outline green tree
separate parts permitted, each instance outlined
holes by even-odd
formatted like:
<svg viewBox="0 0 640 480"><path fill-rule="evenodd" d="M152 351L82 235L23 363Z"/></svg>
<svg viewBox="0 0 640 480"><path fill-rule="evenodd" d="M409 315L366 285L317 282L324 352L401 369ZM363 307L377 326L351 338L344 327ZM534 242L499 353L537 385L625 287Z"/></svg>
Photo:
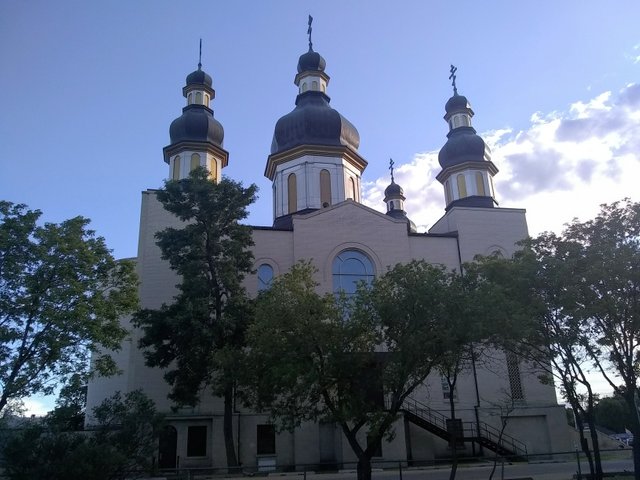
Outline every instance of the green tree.
<svg viewBox="0 0 640 480"><path fill-rule="evenodd" d="M564 268L554 268L558 271L559 283L564 285L558 304L562 314L574 323L563 322L573 334L571 341L578 345L581 353L600 373L618 395L625 399L631 415L629 428L636 438L640 438L640 421L638 415L638 375L640 365L640 204L626 200L608 205L602 205L600 213L592 220L581 222L575 220L568 225L561 235L549 242L534 240L534 247L541 243L546 249L535 248L542 269L550 265L564 264ZM587 402L586 411L588 420L593 422L593 413L596 399L582 371L576 371L572 378L586 389ZM636 475L640 478L640 442L635 442L633 451Z"/></svg>
<svg viewBox="0 0 640 480"><path fill-rule="evenodd" d="M182 228L168 228L156 234L157 242L162 252L162 256L180 276L181 280L173 305L164 305L158 310L143 309L134 316L134 323L143 329L143 338L139 341L148 365L166 369L165 378L172 388L169 396L177 405L196 405L203 389L208 387L213 394L224 398L224 434L228 467L237 466L232 423L234 393L238 364L251 311L242 282L244 276L252 271L253 256L249 248L253 245L251 228L239 223L247 214L247 207L255 201L256 185L244 189L240 183L225 179L218 183L209 180L207 170L200 168L191 172L189 179L166 182L165 188L157 192L157 197L165 209L184 222Z"/></svg>
<svg viewBox="0 0 640 480"><path fill-rule="evenodd" d="M124 396L118 393L104 401L93 411L94 426L90 432L76 432L62 431L48 422L33 424L13 435L6 443L3 453L4 459L2 465L8 478L16 480L81 480L89 478L95 480L121 480L146 476L153 468L158 436L163 422L162 417L156 413L153 403L139 391L133 391Z"/></svg>
<svg viewBox="0 0 640 480"><path fill-rule="evenodd" d="M89 355L94 354L96 368L101 373L114 373L114 364L108 356L97 352L102 348L116 350L126 333L119 321L121 316L134 310L137 305L137 283L132 262L114 260L102 239L86 228L90 220L78 217L58 223L37 224L42 212L29 209L24 205L0 202L0 415L10 401L41 393L50 394L58 383L78 372L85 372Z"/></svg>
<svg viewBox="0 0 640 480"><path fill-rule="evenodd" d="M56 407L46 415L45 421L50 429L57 431L79 431L84 428L87 390L87 383L84 375L74 374L69 380L60 390L59 396L56 401Z"/></svg>
<svg viewBox="0 0 640 480"><path fill-rule="evenodd" d="M618 433L623 433L627 427L631 422L629 407L625 399L618 394L613 396L600 398L594 408L594 412L596 424Z"/></svg>
<svg viewBox="0 0 640 480"><path fill-rule="evenodd" d="M574 245L580 276L571 279L578 285L579 297L575 310L583 322L583 329L587 332L589 341L585 346L592 361L617 395L625 399L630 413L630 429L635 438L640 438L640 425L638 393L638 377L640 370L640 203L634 203L627 199L608 205L602 205L600 213L592 220L582 223L575 220L569 225L563 234L564 239ZM640 442L634 442L633 450L636 478L640 478Z"/></svg>
<svg viewBox="0 0 640 480"><path fill-rule="evenodd" d="M537 238L525 241L522 249L516 253L513 259L494 257L480 259L482 271L486 279L494 285L493 290L508 300L503 304L511 319L503 324L504 335L500 340L506 349L531 362L541 371L541 381L552 382L554 377L558 382L563 395L575 413L582 448L587 458L592 476L597 477L602 474L595 424L591 413L595 398L588 376L589 360L584 346L588 339L580 318L575 312L578 292L572 279L577 272L571 253L572 247L553 234L546 233ZM592 454L585 436L585 422L589 425L594 449Z"/></svg>
<svg viewBox="0 0 640 480"><path fill-rule="evenodd" d="M393 426L407 396L413 392L441 362L450 345L446 340L448 315L445 303L449 293L449 277L443 270L419 260L405 265L398 265L374 280L370 286L361 285L353 299L338 299L332 294L322 296L317 293L313 267L307 263L297 264L287 273L275 279L270 289L260 294L257 300L255 322L250 326L248 334L248 366L245 370L253 374L253 389L249 394L251 402L260 409L271 412L272 418L281 429L291 430L307 420L334 422L339 426L358 459L358 480L371 479L371 459L381 441L393 437Z"/></svg>
<svg viewBox="0 0 640 480"><path fill-rule="evenodd" d="M525 250L521 252L518 259L524 263L534 260L535 275L530 284L535 288L536 299L541 301L540 313L526 345L537 364L558 380L561 392L575 413L582 449L588 460L592 476L602 478L602 469L599 444L593 411L597 396L592 387L589 372L591 362L587 346L590 341L580 310L580 292L577 284L574 280L582 275L575 244L552 233L545 233L528 242ZM585 435L587 426L592 443L593 453L591 451Z"/></svg>
<svg viewBox="0 0 640 480"><path fill-rule="evenodd" d="M473 368L474 364L481 360L483 352L493 334L493 327L496 323L499 313L495 307L499 303L495 294L486 291L479 264L466 264L464 276L453 271L446 274L446 298L442 300L442 316L439 323L442 355L436 368L448 385L449 417L451 423L452 465L450 480L455 478L458 464L457 445L462 439L456 437L460 432L456 426L456 389L458 380L461 375Z"/></svg>
<svg viewBox="0 0 640 480"><path fill-rule="evenodd" d="M626 200L603 206L595 219L584 222L572 221L560 235L546 233L528 241L511 266L508 262L503 264L504 270L512 274L503 274L503 284L515 284L518 288L510 287L514 295L528 305L533 320L527 333L522 334L527 349L538 356L538 364L559 379L565 396L575 411L579 430L583 429L584 420L589 424L594 447L595 477L602 478L595 428L594 409L598 398L591 387L588 371L595 369L625 401L631 414L629 428L636 438L640 438L640 418L638 414L638 374L640 366L640 204ZM633 451L636 475L640 478L640 442L635 442ZM583 447L588 454L588 448L583 440Z"/></svg>
<svg viewBox="0 0 640 480"><path fill-rule="evenodd" d="M157 453L158 437L164 422L163 415L157 413L154 403L140 390L135 390L124 395L118 392L93 409L91 422L93 422L93 442L101 447L102 452L109 452L112 474L112 478L130 478L131 472L150 471L154 466L154 457Z"/></svg>

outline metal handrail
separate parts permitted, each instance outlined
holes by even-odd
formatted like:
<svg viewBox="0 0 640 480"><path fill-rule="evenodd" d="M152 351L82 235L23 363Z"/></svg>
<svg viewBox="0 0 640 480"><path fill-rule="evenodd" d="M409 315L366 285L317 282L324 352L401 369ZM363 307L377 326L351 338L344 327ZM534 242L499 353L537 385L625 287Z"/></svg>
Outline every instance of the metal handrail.
<svg viewBox="0 0 640 480"><path fill-rule="evenodd" d="M508 445L510 450L518 454L527 455L527 447L524 443L512 436L503 432L501 434L500 430L484 422L479 422L479 427L481 431L473 436L484 437L500 446ZM470 422L472 431L475 433L476 427L475 422Z"/></svg>
<svg viewBox="0 0 640 480"><path fill-rule="evenodd" d="M409 412L413 413L439 428L446 431L447 429L446 422L448 418L440 412L433 410L429 407L411 397L406 397L403 404L403 408Z"/></svg>
<svg viewBox="0 0 640 480"><path fill-rule="evenodd" d="M527 455L527 448L525 444L514 437L505 433L490 425L484 422L469 422L462 422L464 435L466 437L484 438L499 446L510 450L517 454ZM407 397L403 404L403 408L444 431L447 431L447 423L448 417L411 397Z"/></svg>

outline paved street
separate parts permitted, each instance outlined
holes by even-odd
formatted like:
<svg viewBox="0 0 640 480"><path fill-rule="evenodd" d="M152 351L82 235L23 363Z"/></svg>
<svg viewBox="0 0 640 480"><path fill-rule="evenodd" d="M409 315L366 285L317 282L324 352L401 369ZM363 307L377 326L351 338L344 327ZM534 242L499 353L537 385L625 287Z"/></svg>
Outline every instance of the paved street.
<svg viewBox="0 0 640 480"><path fill-rule="evenodd" d="M501 468L498 464L493 480L508 479L518 479L531 478L535 480L570 480L577 472L577 463L573 462L546 462L523 464L505 465L503 478ZM402 480L448 480L450 472L450 467L444 467L402 469ZM457 480L467 480L488 479L493 465L488 463L484 465L464 466L459 467L456 477ZM631 459L626 460L609 460L603 461L603 471L608 472L614 472L633 471L633 463ZM355 471L326 474L307 474L307 480L345 480L355 478ZM384 471L373 471L373 480L390 480L399 478L399 470L388 470ZM582 473L588 473L588 465L582 462Z"/></svg>

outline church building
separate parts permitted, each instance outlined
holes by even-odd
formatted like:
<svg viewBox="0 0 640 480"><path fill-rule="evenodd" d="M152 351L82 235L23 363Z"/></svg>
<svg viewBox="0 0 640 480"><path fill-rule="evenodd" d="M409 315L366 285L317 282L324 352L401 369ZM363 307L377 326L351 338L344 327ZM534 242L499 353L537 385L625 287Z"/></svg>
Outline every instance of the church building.
<svg viewBox="0 0 640 480"><path fill-rule="evenodd" d="M273 225L253 227L255 273L244 280L251 297L300 260L311 260L317 271L318 292L353 291L358 280L368 280L386 271L387 267L417 259L458 270L477 255L498 252L508 258L528 234L524 209L498 207L493 181L499 170L491 159L490 149L472 126L473 111L466 97L455 92L446 102L444 119L448 126L447 139L439 154L440 172L435 179L442 184L444 215L425 233L418 233L405 208L405 194L392 175L385 193L386 214L373 210L362 203L362 178L368 162L358 151L360 138L357 128L330 105L329 82L325 59L310 46L299 58L294 82L298 89L294 109L276 121L271 149L266 159L265 176L272 181ZM558 404L554 387L540 383L534 370L514 356L496 351L491 360L464 374L453 392L439 375L433 374L406 404L402 417L395 424L395 439L382 444L374 461L395 460L409 465L451 455L446 428L450 396L454 397L465 433L464 454L544 454L572 449L564 408ZM131 333L114 357L123 373L114 377L93 379L89 386L87 412L116 391L143 390L167 416L167 426L159 452L160 467L226 467L223 431L223 399L206 396L196 407L172 410L162 370L147 367L138 345L140 334L125 317L122 321ZM291 433L276 434L266 415L249 411L238 402L234 415L234 437L238 459L245 468L266 470L294 465L341 466L357 460L337 425L326 423L306 423ZM223 146L224 129L211 108L215 95L212 80L199 63L197 70L188 75L182 91L186 101L181 115L170 124L170 144L163 149L169 179L183 179L197 166L204 166L218 182L230 158ZM162 257L153 235L164 228L179 226L179 221L163 209L152 189L142 192L137 268L141 308L157 309L173 300L177 278ZM507 401L512 406L502 443L497 440Z"/></svg>

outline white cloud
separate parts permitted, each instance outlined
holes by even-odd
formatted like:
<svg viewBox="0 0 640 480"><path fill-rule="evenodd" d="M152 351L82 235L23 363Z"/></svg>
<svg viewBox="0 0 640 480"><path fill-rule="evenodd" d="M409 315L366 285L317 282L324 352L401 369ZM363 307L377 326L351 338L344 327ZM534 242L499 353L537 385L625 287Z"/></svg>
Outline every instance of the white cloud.
<svg viewBox="0 0 640 480"><path fill-rule="evenodd" d="M586 102L574 102L566 112L534 113L530 119L530 126L524 130L501 129L480 134L492 148L493 161L500 170L495 179L498 201L502 207L523 207L527 209L530 234L535 235L545 230L561 231L563 225L575 217L585 220L595 216L601 203L609 203L627 197L639 202L640 182L640 84L629 84L615 95L605 91ZM416 154L410 163L399 166L396 170L396 182L404 188L408 215L423 231L444 213L444 196L442 187L434 178L440 170L436 151ZM364 203L379 210L383 208L382 200L384 189L388 184L388 178L380 178L364 185Z"/></svg>
<svg viewBox="0 0 640 480"><path fill-rule="evenodd" d="M424 231L442 215L443 209L443 193L442 186L434 180L440 169L437 157L437 152L426 152L415 155L411 163L399 165L394 171L395 182L402 186L406 197L405 210L411 213L410 217L416 225L419 231ZM370 207L384 213L384 190L389 184L389 177L378 178L375 182L364 182L363 203Z"/></svg>
<svg viewBox="0 0 640 480"><path fill-rule="evenodd" d="M23 400L24 410L24 415L28 417L33 415L38 416L42 416L46 415L49 411L53 409L53 405L51 405L51 401L46 398L42 397L31 397Z"/></svg>

